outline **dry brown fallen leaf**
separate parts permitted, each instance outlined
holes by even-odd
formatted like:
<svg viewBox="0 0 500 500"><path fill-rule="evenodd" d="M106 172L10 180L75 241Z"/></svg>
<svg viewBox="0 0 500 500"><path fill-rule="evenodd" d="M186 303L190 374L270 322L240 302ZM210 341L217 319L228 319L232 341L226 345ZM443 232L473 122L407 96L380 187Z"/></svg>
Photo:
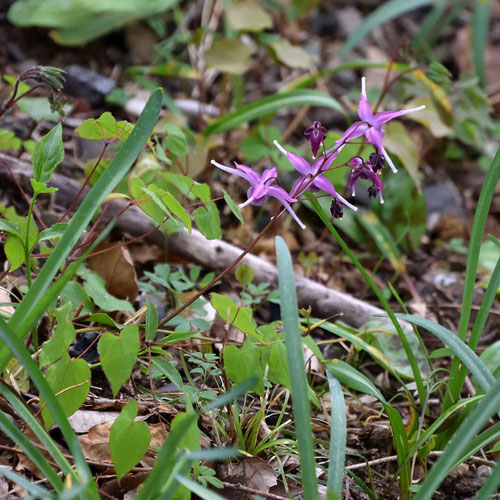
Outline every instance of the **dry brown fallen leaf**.
<svg viewBox="0 0 500 500"><path fill-rule="evenodd" d="M236 464L219 465L219 472L218 477L223 481L241 485L257 490L263 493L268 493L271 488L277 485L277 481L275 473L270 465L264 461L256 458L247 458ZM249 496L240 491L226 488L220 492L225 498L237 500L243 500L249 498L253 498L253 495Z"/></svg>
<svg viewBox="0 0 500 500"><path fill-rule="evenodd" d="M78 437L80 442L85 459L96 462L104 463L112 463L109 447L110 432L111 424L108 422L96 425L90 429L88 433Z"/></svg>
<svg viewBox="0 0 500 500"><path fill-rule="evenodd" d="M138 289L136 273L134 267L133 262L128 251L125 247L111 248L117 244L104 242L97 246L96 251L112 248L110 250L87 259L87 264L89 268L98 273L104 280L106 290L112 295L120 299L127 300L133 304L138 294Z"/></svg>

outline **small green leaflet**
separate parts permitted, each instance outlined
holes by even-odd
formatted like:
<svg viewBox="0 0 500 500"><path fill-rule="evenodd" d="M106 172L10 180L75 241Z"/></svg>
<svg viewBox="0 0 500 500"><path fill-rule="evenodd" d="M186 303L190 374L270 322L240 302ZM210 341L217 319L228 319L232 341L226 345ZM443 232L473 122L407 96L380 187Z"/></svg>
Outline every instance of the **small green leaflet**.
<svg viewBox="0 0 500 500"><path fill-rule="evenodd" d="M281 342L276 342L271 345L269 360L268 358L269 371L268 375L270 380L274 383L280 384L287 388L290 388L290 377L285 344Z"/></svg>
<svg viewBox="0 0 500 500"><path fill-rule="evenodd" d="M256 326L253 320L253 316L252 309L248 307L243 307L239 308L228 296L212 293L211 298L212 305L217 311L222 320L237 328L244 333L255 335L256 337L260 337L256 332Z"/></svg>
<svg viewBox="0 0 500 500"><path fill-rule="evenodd" d="M246 286L252 282L254 275L254 270L250 265L246 264L242 264L237 268L235 272L235 276L238 282L242 287Z"/></svg>
<svg viewBox="0 0 500 500"><path fill-rule="evenodd" d="M102 335L98 344L98 350L103 370L112 387L114 397L125 381L129 378L133 368L137 360L137 356L140 346L138 330L138 325L130 325L122 329L119 337L107 332Z"/></svg>
<svg viewBox="0 0 500 500"><path fill-rule="evenodd" d="M241 223L242 224L244 224L244 220L241 212L239 208L236 204L225 190L223 190L224 199L227 205L228 205L232 212L238 219Z"/></svg>
<svg viewBox="0 0 500 500"><path fill-rule="evenodd" d="M208 201L202 207L198 207L193 213L198 228L203 235L208 239L220 239L222 236L220 225L220 219L217 207L214 202Z"/></svg>
<svg viewBox="0 0 500 500"><path fill-rule="evenodd" d="M129 134L133 128L131 124L125 121L121 121L117 122L110 112L105 112L97 119L86 119L76 130L81 138L91 140L110 140L118 137L121 139L125 139Z"/></svg>
<svg viewBox="0 0 500 500"><path fill-rule="evenodd" d="M6 239L4 246L4 251L9 262L10 266L9 271L13 271L20 267L24 263L25 259L24 250L24 246L20 238L12 234L9 234Z"/></svg>
<svg viewBox="0 0 500 500"><path fill-rule="evenodd" d="M45 378L50 387L55 394L66 416L71 415L80 408L86 399L89 391L91 375L89 366L84 359L78 359L72 360L66 352L59 361L48 368L45 374ZM54 419L41 397L42 410L42 414L47 430L54 423Z"/></svg>
<svg viewBox="0 0 500 500"><path fill-rule="evenodd" d="M135 400L131 400L122 410L120 414L111 427L110 432L110 451L117 475L118 481L138 463L144 456L148 449L149 443L151 438L149 428L145 422L134 422L138 412L138 407Z"/></svg>
<svg viewBox="0 0 500 500"><path fill-rule="evenodd" d="M43 343L40 355L40 366L42 367L48 364L53 363L59 359L65 353L67 353L69 346L75 338L75 333L72 321L72 305L70 301L66 301L64 305L53 312L57 320L57 325L51 338Z"/></svg>
<svg viewBox="0 0 500 500"><path fill-rule="evenodd" d="M253 388L256 393L263 397L264 395L263 372L261 364L261 354L259 348L247 340L240 349L234 345L228 345L224 351L224 363L227 375L232 382L239 384L253 377L257 377L257 381Z"/></svg>
<svg viewBox="0 0 500 500"><path fill-rule="evenodd" d="M62 139L62 125L59 123L38 142L32 156L33 172L33 176L36 181L43 183L47 183L50 179L55 169L62 161L64 157L64 149Z"/></svg>

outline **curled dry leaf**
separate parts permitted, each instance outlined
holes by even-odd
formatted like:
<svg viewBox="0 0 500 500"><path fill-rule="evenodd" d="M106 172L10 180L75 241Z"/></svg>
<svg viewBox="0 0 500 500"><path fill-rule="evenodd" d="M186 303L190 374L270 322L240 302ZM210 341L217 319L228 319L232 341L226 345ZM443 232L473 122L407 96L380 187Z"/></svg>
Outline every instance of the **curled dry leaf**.
<svg viewBox="0 0 500 500"><path fill-rule="evenodd" d="M115 297L123 300L127 300L133 304L138 294L137 278L132 259L128 250L124 247L114 247L117 245L103 242L97 247L95 251L110 249L107 251L91 257L87 259L87 264L89 268L98 273L105 280L105 287L108 292Z"/></svg>
<svg viewBox="0 0 500 500"><path fill-rule="evenodd" d="M109 447L109 443L111 423L105 421L104 423L96 425L90 429L88 433L78 437L80 442L85 459L95 462L112 464L112 461Z"/></svg>
<svg viewBox="0 0 500 500"><path fill-rule="evenodd" d="M277 481L275 473L270 465L264 461L256 458L244 459L237 464L229 464L220 466L218 477L224 481L245 486L259 491L263 493L268 493L271 488L277 485ZM236 499L243 499L248 497L242 495L242 491L232 490L227 488L221 492L225 498Z"/></svg>

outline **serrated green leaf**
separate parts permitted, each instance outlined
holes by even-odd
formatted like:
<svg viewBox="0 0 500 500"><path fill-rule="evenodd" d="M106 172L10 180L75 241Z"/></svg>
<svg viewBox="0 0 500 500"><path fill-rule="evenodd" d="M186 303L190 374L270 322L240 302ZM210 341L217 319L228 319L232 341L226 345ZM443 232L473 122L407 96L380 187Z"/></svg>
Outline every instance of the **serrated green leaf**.
<svg viewBox="0 0 500 500"><path fill-rule="evenodd" d="M138 330L138 325L129 325L123 329L118 337L106 331L101 337L98 344L98 350L103 370L112 387L114 397L125 381L129 378L133 368L137 360L137 356L140 346Z"/></svg>
<svg viewBox="0 0 500 500"><path fill-rule="evenodd" d="M134 422L138 412L138 407L135 400L131 400L123 408L120 414L111 427L110 432L110 440L109 445L112 458L117 475L118 481L138 463L143 458L147 451L151 437L149 429L145 422Z"/></svg>
<svg viewBox="0 0 500 500"><path fill-rule="evenodd" d="M216 204L210 201L205 203L202 207L198 207L193 213L198 228L203 235L208 239L218 239L222 238L222 234L220 224L220 216Z"/></svg>
<svg viewBox="0 0 500 500"><path fill-rule="evenodd" d="M62 125L58 123L38 142L32 156L33 172L33 176L35 180L46 184L50 179L54 171L64 158L64 149L62 139Z"/></svg>
<svg viewBox="0 0 500 500"><path fill-rule="evenodd" d="M33 196L37 196L39 194L44 194L52 193L58 191L58 188L54 187L47 187L46 183L41 182L34 180L36 179L31 178L30 181L31 185L33 189Z"/></svg>
<svg viewBox="0 0 500 500"><path fill-rule="evenodd" d="M231 211L238 219L241 223L242 225L244 224L244 220L241 212L238 206L232 199L228 193L224 190L223 189L223 193L224 199L229 207Z"/></svg>
<svg viewBox="0 0 500 500"><path fill-rule="evenodd" d="M51 389L57 396L58 401L66 416L72 415L75 411L79 409L85 400L89 392L91 375L87 362L83 359L78 359L72 360L65 352L60 360L48 368L45 374L45 378ZM47 429L54 423L53 417L48 409L44 407L41 412ZM41 403L43 406L43 399L41 398Z"/></svg>
<svg viewBox="0 0 500 500"><path fill-rule="evenodd" d="M261 396L264 396L263 373L261 363L261 354L259 348L248 340L239 348L234 345L227 346L224 350L224 364L227 375L231 381L238 384L243 382L253 377L257 377L257 380L252 389Z"/></svg>
<svg viewBox="0 0 500 500"><path fill-rule="evenodd" d="M42 367L55 362L67 352L70 344L75 338L75 332L72 321L72 303L68 301L62 306L54 311L54 315L57 320L57 325L51 337L47 341L43 343L40 355L40 366Z"/></svg>

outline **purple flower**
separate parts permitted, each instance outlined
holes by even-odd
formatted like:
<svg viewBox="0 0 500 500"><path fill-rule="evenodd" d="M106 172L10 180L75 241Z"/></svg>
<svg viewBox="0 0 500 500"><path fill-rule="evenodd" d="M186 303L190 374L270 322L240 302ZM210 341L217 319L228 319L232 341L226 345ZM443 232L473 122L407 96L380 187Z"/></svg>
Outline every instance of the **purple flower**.
<svg viewBox="0 0 500 500"><path fill-rule="evenodd" d="M233 168L225 166L213 160L210 162L220 169L224 171L241 177L250 183L250 187L247 192L248 200L238 206L242 208L250 204L257 206L261 206L266 201L269 196L273 197L279 200L303 230L305 226L296 215L289 203L299 201L292 197L282 188L272 184L277 178L277 171L276 167L264 170L262 176L249 167L233 162L237 168Z"/></svg>
<svg viewBox="0 0 500 500"><path fill-rule="evenodd" d="M313 159L316 159L317 154L320 146L324 145L324 140L327 135L327 130L322 125L319 121L314 121L312 125L305 130L304 134L308 141L310 142L313 155Z"/></svg>
<svg viewBox="0 0 500 500"><path fill-rule="evenodd" d="M283 154L285 155L292 165L301 175L294 185L291 191L294 197L297 197L309 188L311 192L316 192L320 190L324 191L334 198L338 200L356 212L358 208L354 206L337 193L332 183L322 174L329 168L331 164L336 158L341 148L334 152L328 156L322 156L314 161L311 165L307 160L296 154L286 151L275 139L274 143Z"/></svg>
<svg viewBox="0 0 500 500"><path fill-rule="evenodd" d="M422 106L406 110L394 111L384 111L373 115L371 108L366 96L366 78L362 77L362 89L358 106L358 113L360 120L351 125L337 142L337 144L343 144L350 140L357 138L364 135L367 141L373 145L379 155L384 157L393 172L397 172L397 170L381 142L386 132L381 128L384 124L393 119L426 108Z"/></svg>
<svg viewBox="0 0 500 500"><path fill-rule="evenodd" d="M382 194L384 187L383 183L375 170L378 167L373 166L370 161L364 161L356 156L350 162L353 168L349 180L347 187L352 190L352 196L355 197L355 182L359 179L369 179L373 184L368 190L369 196L370 198L374 198L378 195L381 203L385 203Z"/></svg>

